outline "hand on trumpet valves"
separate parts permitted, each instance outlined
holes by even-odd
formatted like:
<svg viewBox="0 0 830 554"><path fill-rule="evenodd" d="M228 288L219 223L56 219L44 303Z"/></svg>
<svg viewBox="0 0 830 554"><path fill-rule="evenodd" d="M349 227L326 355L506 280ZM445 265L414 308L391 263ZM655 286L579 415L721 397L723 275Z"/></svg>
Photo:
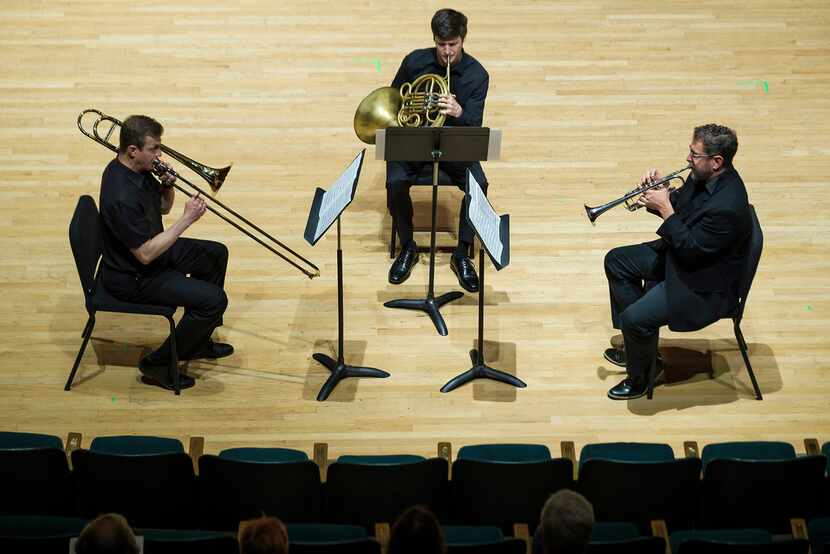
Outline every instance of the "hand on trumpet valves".
<svg viewBox="0 0 830 554"><path fill-rule="evenodd" d="M438 106L441 114L456 118L460 117L463 112L463 109L457 101L455 94L450 94L448 95L441 95L438 100Z"/></svg>
<svg viewBox="0 0 830 554"><path fill-rule="evenodd" d="M665 220L675 212L669 198L670 190L667 185L663 185L647 190L640 195L636 203L640 205L657 212ZM656 170L652 170L642 177L647 181L641 182L641 186L645 186L661 179L661 177Z"/></svg>
<svg viewBox="0 0 830 554"><path fill-rule="evenodd" d="M189 225L200 219L206 210L206 203L199 193L189 198L185 205L183 217Z"/></svg>

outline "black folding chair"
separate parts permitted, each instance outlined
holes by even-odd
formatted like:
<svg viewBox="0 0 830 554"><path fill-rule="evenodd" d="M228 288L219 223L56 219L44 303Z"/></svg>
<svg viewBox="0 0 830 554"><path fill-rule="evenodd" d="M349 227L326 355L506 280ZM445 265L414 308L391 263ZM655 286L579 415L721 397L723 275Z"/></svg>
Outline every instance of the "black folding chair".
<svg viewBox="0 0 830 554"><path fill-rule="evenodd" d="M102 236L100 216L94 200L88 195L83 195L79 199L69 227L69 238L85 299L85 304L89 317L82 333L83 341L64 388L69 391L96 322L96 311L162 316L167 319L170 329L171 358L170 368L175 384L175 394L180 394L177 350L175 340L175 323L172 319L177 307L126 302L115 298L106 290L101 281L100 272L95 272L102 253Z"/></svg>
<svg viewBox="0 0 830 554"><path fill-rule="evenodd" d="M744 312L748 295L759 263L763 248L763 233L753 205L749 204L749 209L751 217L751 232L748 242L748 249L739 281L738 296L738 303L734 311L721 319L732 319L734 333L748 373L752 383L756 400L762 400L762 395L748 355L748 347L740 327ZM650 370L647 396L650 400L653 395L654 381L657 374L655 357Z"/></svg>

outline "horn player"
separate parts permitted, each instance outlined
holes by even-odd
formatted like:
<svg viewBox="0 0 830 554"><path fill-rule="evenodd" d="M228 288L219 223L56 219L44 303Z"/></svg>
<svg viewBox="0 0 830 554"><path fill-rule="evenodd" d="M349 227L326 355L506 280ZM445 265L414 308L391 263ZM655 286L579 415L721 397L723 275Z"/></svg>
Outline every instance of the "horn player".
<svg viewBox="0 0 830 554"><path fill-rule="evenodd" d="M175 329L178 359L223 358L234 353L231 345L212 341L211 334L221 323L227 304L224 284L229 252L223 243L182 237L183 233L201 218L206 209L205 201L198 194L186 201L181 218L165 230L161 216L170 212L175 199L174 176L167 165L160 161L163 126L151 118L140 114L127 117L121 127L117 157L108 163L103 173L99 201L103 232L102 280L105 287L116 298L135 303L183 306L185 311ZM145 383L173 389L173 377L170 373L170 338L158 348L141 360L139 366ZM192 377L180 373L180 388L187 388L195 385ZM159 179L154 178L153 171L159 174Z"/></svg>
<svg viewBox="0 0 830 554"><path fill-rule="evenodd" d="M468 31L466 15L451 9L440 9L430 21L435 47L415 50L404 58L391 86L398 88L404 83L411 82L422 75L431 73L445 75L449 63L451 72L450 94L441 96L438 102L441 113L446 116L445 126L481 126L489 81L488 73L480 63L462 48ZM419 257L412 230L413 210L409 188L425 164L418 162L387 162L387 197L389 210L394 216L402 250L390 268L388 278L391 284L400 284L407 280ZM462 202L459 218L458 244L451 258L451 268L456 275L461 286L467 291L476 292L480 285L473 265L467 254L475 234L464 218L465 207ZM451 179L454 185L464 190L466 172L468 168L486 193L487 181L480 163L441 162L439 166Z"/></svg>

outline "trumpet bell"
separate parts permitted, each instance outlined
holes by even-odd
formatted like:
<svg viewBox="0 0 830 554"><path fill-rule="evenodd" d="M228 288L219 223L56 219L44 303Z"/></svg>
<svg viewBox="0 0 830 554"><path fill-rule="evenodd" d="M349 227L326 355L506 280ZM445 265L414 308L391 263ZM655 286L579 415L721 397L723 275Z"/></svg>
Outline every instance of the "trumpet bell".
<svg viewBox="0 0 830 554"><path fill-rule="evenodd" d="M393 87L382 87L373 91L362 100L355 113L354 120L354 130L361 141L368 144L375 144L375 130L398 126L398 114L403 103L402 97L399 90Z"/></svg>

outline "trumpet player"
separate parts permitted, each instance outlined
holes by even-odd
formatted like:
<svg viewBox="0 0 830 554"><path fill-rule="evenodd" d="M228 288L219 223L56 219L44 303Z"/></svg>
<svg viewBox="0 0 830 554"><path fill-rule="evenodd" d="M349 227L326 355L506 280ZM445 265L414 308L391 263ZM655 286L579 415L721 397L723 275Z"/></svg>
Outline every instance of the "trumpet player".
<svg viewBox="0 0 830 554"><path fill-rule="evenodd" d="M135 303L183 306L185 310L175 330L178 359L220 358L233 353L232 345L211 341L211 333L221 322L227 304L224 283L229 251L222 243L181 237L183 232L202 217L206 209L205 202L198 194L187 201L181 217L166 230L162 223L162 215L171 212L175 196L175 177L159 159L163 127L151 117L137 115L126 118L121 127L117 157L103 171L99 202L103 229L103 253L101 273L104 286L116 298ZM147 383L173 389L173 376L169 374L171 347L168 340L161 347L141 360L139 367ZM180 388L187 388L195 385L192 377L180 374ZM153 176L154 169L160 176L160 181Z"/></svg>
<svg viewBox="0 0 830 554"><path fill-rule="evenodd" d="M662 362L657 353L659 327L666 325L674 331L688 331L701 328L730 313L737 305L737 285L752 226L745 186L733 163L738 145L735 131L715 123L695 127L686 160L691 170L688 180L680 189L671 193L663 186L643 192L637 202L662 220L656 232L660 238L651 242L612 249L605 257L605 271L609 284L612 325L623 332L624 349L609 348L603 353L607 361L627 369L627 377L607 392L610 398L620 400L634 399L646 394L652 361L656 364L656 382L662 375ZM660 180L662 176L652 168L641 177L640 184L645 185Z"/></svg>
<svg viewBox="0 0 830 554"><path fill-rule="evenodd" d="M391 85L396 88L422 75L431 73L444 74L450 64L450 94L440 96L438 102L440 113L446 116L445 124L449 126L481 126L489 81L488 73L479 62L464 50L463 46L467 31L467 17L453 9L441 9L434 14L431 25L435 47L415 50L404 58ZM391 284L400 284L406 280L419 257L412 230L413 209L409 189L425 163L409 162L387 162L387 195L388 207L395 220L402 250L390 268L388 278ZM461 285L466 291L477 292L479 281L473 265L467 254L475 234L464 217L465 207L462 203L459 215L458 243L451 258L451 267ZM439 167L451 178L454 185L464 190L467 168L486 193L487 181L480 163L442 162Z"/></svg>

